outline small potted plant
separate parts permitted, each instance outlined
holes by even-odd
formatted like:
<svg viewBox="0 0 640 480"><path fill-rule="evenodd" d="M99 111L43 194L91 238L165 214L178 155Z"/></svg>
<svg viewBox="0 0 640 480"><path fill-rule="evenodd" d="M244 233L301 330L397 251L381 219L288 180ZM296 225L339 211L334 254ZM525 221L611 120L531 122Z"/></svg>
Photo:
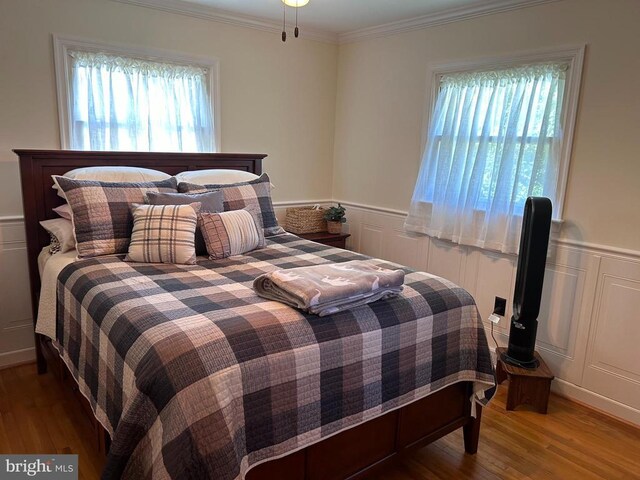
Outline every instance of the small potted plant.
<svg viewBox="0 0 640 480"><path fill-rule="evenodd" d="M327 229L329 233L336 234L341 234L342 224L346 222L345 213L345 208L338 203L337 207L333 206L327 209L324 215L324 217L327 222Z"/></svg>

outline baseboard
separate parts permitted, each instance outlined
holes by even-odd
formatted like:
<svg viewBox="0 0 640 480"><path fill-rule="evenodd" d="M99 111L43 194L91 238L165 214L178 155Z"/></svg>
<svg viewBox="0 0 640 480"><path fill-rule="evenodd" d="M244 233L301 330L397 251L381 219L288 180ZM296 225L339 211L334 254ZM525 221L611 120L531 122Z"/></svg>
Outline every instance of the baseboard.
<svg viewBox="0 0 640 480"><path fill-rule="evenodd" d="M26 363L29 363L34 361L36 357L35 350L34 346L29 348L23 349L4 353L0 353L0 369L8 368Z"/></svg>
<svg viewBox="0 0 640 480"><path fill-rule="evenodd" d="M556 377L552 383L551 390L558 395L568 398L586 406L594 409L606 415L614 417L626 423L629 423L635 426L640 426L640 411L631 407L578 386Z"/></svg>

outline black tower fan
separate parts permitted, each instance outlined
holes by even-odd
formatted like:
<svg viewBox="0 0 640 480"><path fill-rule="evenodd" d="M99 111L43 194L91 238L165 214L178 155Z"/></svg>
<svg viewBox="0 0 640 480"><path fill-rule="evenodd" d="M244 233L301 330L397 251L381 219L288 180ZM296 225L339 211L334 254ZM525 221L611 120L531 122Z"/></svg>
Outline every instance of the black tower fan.
<svg viewBox="0 0 640 480"><path fill-rule="evenodd" d="M511 319L508 348L504 360L509 363L525 368L537 368L537 362L534 356L535 344L544 277L552 213L552 202L546 197L530 197L526 200L523 219L513 305L513 315Z"/></svg>

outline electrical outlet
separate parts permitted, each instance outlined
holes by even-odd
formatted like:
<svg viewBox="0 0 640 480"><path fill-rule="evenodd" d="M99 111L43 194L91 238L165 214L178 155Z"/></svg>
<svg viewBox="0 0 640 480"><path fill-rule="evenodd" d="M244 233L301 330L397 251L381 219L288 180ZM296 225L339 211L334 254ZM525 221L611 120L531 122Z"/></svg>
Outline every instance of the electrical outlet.
<svg viewBox="0 0 640 480"><path fill-rule="evenodd" d="M506 312L506 299L499 297L495 296L494 308L493 313L504 317Z"/></svg>

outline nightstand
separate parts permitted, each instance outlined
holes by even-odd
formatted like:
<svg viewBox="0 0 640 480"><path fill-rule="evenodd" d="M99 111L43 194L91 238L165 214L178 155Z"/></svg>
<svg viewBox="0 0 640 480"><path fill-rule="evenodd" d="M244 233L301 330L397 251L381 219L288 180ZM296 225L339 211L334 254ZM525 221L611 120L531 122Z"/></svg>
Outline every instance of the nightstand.
<svg viewBox="0 0 640 480"><path fill-rule="evenodd" d="M345 233L337 234L333 234L326 232L317 232L319 233L299 234L295 234L298 236L307 240L309 240L329 246L345 249L346 247L346 239L350 237L350 234Z"/></svg>
<svg viewBox="0 0 640 480"><path fill-rule="evenodd" d="M536 351L534 354L540 365L534 369L525 369L506 363L503 359L503 354L505 354L507 349L503 347L498 347L496 351L497 355L496 378L498 384L502 383L505 379L509 380L507 399L506 410L514 410L518 405L525 404L531 406L540 413L546 414L548 403L551 381L555 378L544 361Z"/></svg>

